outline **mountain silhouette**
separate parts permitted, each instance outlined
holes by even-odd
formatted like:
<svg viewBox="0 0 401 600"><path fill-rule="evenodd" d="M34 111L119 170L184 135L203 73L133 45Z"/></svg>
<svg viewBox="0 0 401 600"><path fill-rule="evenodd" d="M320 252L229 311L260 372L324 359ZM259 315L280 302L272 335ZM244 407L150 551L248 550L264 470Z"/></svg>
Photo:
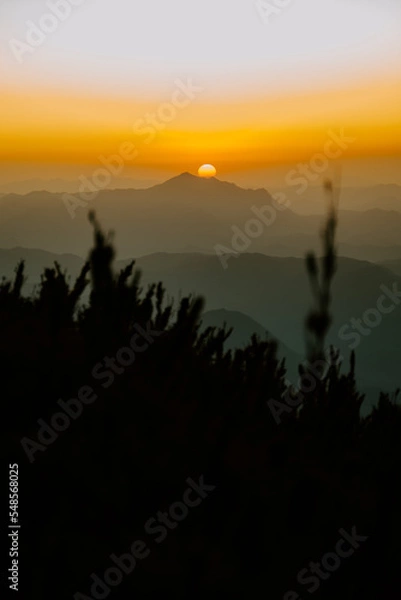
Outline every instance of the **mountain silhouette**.
<svg viewBox="0 0 401 600"><path fill-rule="evenodd" d="M23 196L12 194L0 197L0 247L9 248L17 246L37 248L52 252L85 255L89 240L86 221L88 210L95 209L100 218L113 230L120 232L115 244L120 258L160 252L182 252L194 247L205 253L214 253L217 245L231 249L233 241L233 227L244 232L248 221L257 219L254 210L272 206L272 196L264 189L245 189L216 178L206 179L185 173L148 189L101 190L83 207L77 207L72 220L63 201L63 195L46 192L33 192ZM375 209L367 211L342 211L338 233L339 253L345 256L376 261L400 258L399 232L401 227L401 216L400 212ZM271 224L262 224L261 235L251 238L248 251L277 256L303 256L305 246L317 250L316 233L321 226L321 217L317 215L297 215L290 206L283 210L274 210ZM84 186L85 194L92 193L88 186Z"/></svg>
<svg viewBox="0 0 401 600"><path fill-rule="evenodd" d="M260 325L237 312L218 309L226 304L245 303L259 310L276 331L303 306L300 261L243 254L226 273L212 256L157 254L137 261L149 281L139 274L133 261L116 264L113 245L93 214L94 244L77 277L70 280L59 264L45 269L35 295L22 295L26 267L18 263L12 278L0 283L0 355L3 410L2 435L19 470L24 492L21 562L31 565L21 584L35 598L76 598L107 596L113 588L114 597L173 598L233 597L243 599L267 593L279 598L299 584L299 571L322 555L324 567L341 536L347 540L348 562L321 582L321 598L355 600L393 597L399 582L398 556L400 488L399 483L401 414L396 395L381 393L373 410L366 417L360 414L363 398L356 387L355 368L359 361L359 348L340 373L333 348L331 366L317 376L314 362L299 366L303 397L289 382L277 342L253 336L247 345L227 351L227 332L219 328L220 318L237 326L240 336ZM325 343L335 304L330 299L337 266L350 290L374 288L386 269L335 256L333 217L326 226L324 258L308 255L307 269L317 304L310 295L301 322L305 323L310 358ZM208 315L204 308L212 303L195 293L172 296L172 284L180 289L185 278L187 287L209 283L208 293L215 288L228 299ZM133 561L132 552L146 549L146 560ZM167 279L171 291L167 294L160 279ZM349 546L357 532L360 545ZM348 294L337 306L351 302ZM202 313L207 324L201 329Z"/></svg>

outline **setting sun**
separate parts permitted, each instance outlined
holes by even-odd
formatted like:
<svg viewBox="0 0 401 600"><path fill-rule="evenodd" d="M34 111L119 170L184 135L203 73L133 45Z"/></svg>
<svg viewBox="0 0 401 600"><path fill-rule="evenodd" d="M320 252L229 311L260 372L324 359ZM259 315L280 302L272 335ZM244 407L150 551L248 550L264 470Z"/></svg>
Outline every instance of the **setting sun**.
<svg viewBox="0 0 401 600"><path fill-rule="evenodd" d="M215 167L209 164L205 164L198 168L198 175L201 177L206 178L210 178L215 176L217 172Z"/></svg>

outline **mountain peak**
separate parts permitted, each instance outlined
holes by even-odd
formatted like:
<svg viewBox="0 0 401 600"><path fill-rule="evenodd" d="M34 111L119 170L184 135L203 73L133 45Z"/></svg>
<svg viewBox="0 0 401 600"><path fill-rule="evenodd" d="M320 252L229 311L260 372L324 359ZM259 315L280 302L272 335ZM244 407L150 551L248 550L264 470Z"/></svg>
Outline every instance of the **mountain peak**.
<svg viewBox="0 0 401 600"><path fill-rule="evenodd" d="M195 175L188 172L184 172L179 175L173 177L155 186L150 189L162 191L166 194L173 194L177 200L179 198L187 204L191 202L199 201L200 198L217 199L221 206L221 202L231 203L236 202L245 204L261 202L268 202L270 198L269 194L266 189L247 190L234 183L222 180L216 177L206 178Z"/></svg>
<svg viewBox="0 0 401 600"><path fill-rule="evenodd" d="M175 176L166 181L167 184L167 182L178 181L188 181L195 180L199 179L199 177L186 171L177 176Z"/></svg>
<svg viewBox="0 0 401 600"><path fill-rule="evenodd" d="M192 190L205 190L205 186L209 189L219 186L218 188L229 185L234 185L220 180L215 177L207 178L200 177L189 172L184 172L179 175L173 177L154 187L161 187L180 192Z"/></svg>
<svg viewBox="0 0 401 600"><path fill-rule="evenodd" d="M188 186L198 186L198 189L205 189L204 186L211 186L207 188L210 189L234 188L241 189L236 184L221 180L216 177L205 178L188 172L184 172L179 175L173 177L158 185L173 187L175 186L188 188Z"/></svg>

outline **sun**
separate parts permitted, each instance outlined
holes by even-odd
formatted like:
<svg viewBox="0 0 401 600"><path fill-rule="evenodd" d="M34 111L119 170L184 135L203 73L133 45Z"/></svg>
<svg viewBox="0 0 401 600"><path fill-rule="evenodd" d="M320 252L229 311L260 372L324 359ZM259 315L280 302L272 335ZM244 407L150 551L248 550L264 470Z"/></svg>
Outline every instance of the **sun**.
<svg viewBox="0 0 401 600"><path fill-rule="evenodd" d="M200 166L198 170L198 173L199 177L208 178L214 177L217 173L216 169L213 165L209 164L205 164L201 166Z"/></svg>

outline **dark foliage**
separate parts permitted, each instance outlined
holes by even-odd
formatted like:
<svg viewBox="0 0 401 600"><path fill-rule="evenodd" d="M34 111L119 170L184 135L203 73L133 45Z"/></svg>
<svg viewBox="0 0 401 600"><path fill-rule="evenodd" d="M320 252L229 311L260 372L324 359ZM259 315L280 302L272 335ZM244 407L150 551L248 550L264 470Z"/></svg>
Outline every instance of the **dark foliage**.
<svg viewBox="0 0 401 600"><path fill-rule="evenodd" d="M341 374L336 359L299 406L284 413L278 425L267 405L270 398L281 400L285 395L285 363L278 358L276 342L253 338L246 349L225 353L224 342L230 332L213 329L200 333L199 320L203 304L201 298L183 298L177 306L167 302L161 282L143 290L133 263L117 275L113 272L114 247L91 214L95 240L89 259L77 281L71 284L58 265L45 271L39 291L31 298L21 296L25 265L18 265L14 282L3 281L0 288L0 361L2 372L3 436L21 470L21 514L24 555L21 574L24 597L43 600L71 598L78 590L90 597L90 573L102 575L111 565L110 554L124 554L136 538L146 540L152 552L109 596L116 598L283 598L287 590L298 590L300 599L311 595L296 580L298 571L334 548L341 527L370 536L367 542L321 585L315 596L338 600L398 598L401 527L400 512L401 414L395 398L382 395L376 409L364 420L359 413L362 398L355 387L353 356L348 374ZM332 208L323 237L325 251L320 272L315 256L306 259L316 306L307 319L309 363L322 359L325 336L330 324L330 286L336 267L335 243L336 211ZM158 545L143 531L146 520L182 498L188 476L197 479L200 475L217 489ZM22 437L38 440L38 418L48 423L60 409L57 400L76 398L79 388L90 385L97 396L53 443L36 451L31 465L21 445ZM114 358L139 330L160 332L144 351L135 353L135 361L106 388L107 377L95 379L92 370L107 357ZM89 306L80 306L81 293L90 285Z"/></svg>

